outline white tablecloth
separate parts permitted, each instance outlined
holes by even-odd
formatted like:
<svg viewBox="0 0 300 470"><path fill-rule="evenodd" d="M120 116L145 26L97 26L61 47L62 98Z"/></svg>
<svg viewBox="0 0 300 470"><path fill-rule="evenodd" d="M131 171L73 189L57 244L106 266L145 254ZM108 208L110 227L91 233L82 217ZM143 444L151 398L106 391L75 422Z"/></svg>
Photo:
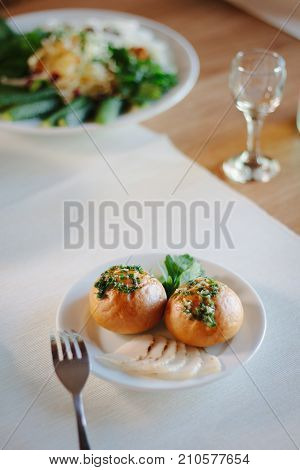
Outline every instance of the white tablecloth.
<svg viewBox="0 0 300 470"><path fill-rule="evenodd" d="M54 329L56 310L63 295L74 282L89 270L107 260L130 253L122 244L117 250L90 249L63 250L63 200L91 201L112 200L205 200L211 205L218 199L224 205L231 200L236 201L228 224L235 248L214 249L213 239L209 247L196 253L188 244L183 250L225 265L241 274L257 289L266 306L268 321L266 337L258 353L246 367L261 393L242 368L226 378L201 388L175 392L141 393L126 390L91 376L84 391L84 396L90 439L93 449L242 449L291 449L300 444L300 353L299 274L300 258L298 237L255 205L199 166L194 166L172 197L172 191L190 163L166 138L136 127L93 136L126 189L127 194L86 135L75 136L70 139L50 139L1 134L1 274L0 383L0 444L9 449L64 449L77 447L74 414L70 397L57 380L53 374L49 348L49 332ZM159 219L159 251L169 251L163 236L164 220ZM209 228L213 231L213 220L209 219L199 231ZM145 237L143 251L148 251L152 241Z"/></svg>

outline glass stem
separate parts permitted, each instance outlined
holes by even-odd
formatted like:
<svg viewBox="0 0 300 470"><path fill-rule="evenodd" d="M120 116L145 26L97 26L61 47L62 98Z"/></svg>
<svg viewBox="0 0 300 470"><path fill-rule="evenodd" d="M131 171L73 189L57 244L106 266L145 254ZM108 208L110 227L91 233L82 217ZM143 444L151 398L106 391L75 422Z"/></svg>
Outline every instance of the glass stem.
<svg viewBox="0 0 300 470"><path fill-rule="evenodd" d="M245 117L247 124L247 152L245 152L245 157L244 159L245 163L254 164L258 164L258 158L260 155L260 135L264 120L264 116L260 114L253 114L245 113Z"/></svg>

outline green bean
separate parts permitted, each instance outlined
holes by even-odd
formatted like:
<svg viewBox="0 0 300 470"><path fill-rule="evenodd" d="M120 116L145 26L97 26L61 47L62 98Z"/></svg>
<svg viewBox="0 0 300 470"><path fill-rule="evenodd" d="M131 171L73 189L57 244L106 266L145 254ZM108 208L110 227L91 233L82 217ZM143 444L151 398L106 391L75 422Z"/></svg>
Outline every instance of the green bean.
<svg viewBox="0 0 300 470"><path fill-rule="evenodd" d="M0 88L0 109L10 106L16 105L27 104L33 102L39 101L50 97L57 96L57 91L53 88L46 88L39 90L35 92L32 92L26 88L22 87L15 87L2 85Z"/></svg>
<svg viewBox="0 0 300 470"><path fill-rule="evenodd" d="M59 126L67 125L72 126L76 125L85 120L88 115L92 109L93 105L93 101L89 98L81 96L75 99L67 105L57 111L49 116L44 122L44 126L50 126L61 125Z"/></svg>
<svg viewBox="0 0 300 470"><path fill-rule="evenodd" d="M1 115L3 119L15 121L35 118L43 116L57 109L61 101L58 97L53 96L53 97L46 98L40 101L14 106L10 108Z"/></svg>
<svg viewBox="0 0 300 470"><path fill-rule="evenodd" d="M95 118L95 122L99 123L100 124L105 124L111 122L116 119L116 118L120 113L122 106L122 100L118 97L110 97L101 101L101 102L96 112Z"/></svg>
<svg viewBox="0 0 300 470"><path fill-rule="evenodd" d="M94 102L91 100L88 102L74 113L72 110L62 119L57 123L61 126L67 126L72 127L78 125L79 125L87 119L91 112L94 107Z"/></svg>

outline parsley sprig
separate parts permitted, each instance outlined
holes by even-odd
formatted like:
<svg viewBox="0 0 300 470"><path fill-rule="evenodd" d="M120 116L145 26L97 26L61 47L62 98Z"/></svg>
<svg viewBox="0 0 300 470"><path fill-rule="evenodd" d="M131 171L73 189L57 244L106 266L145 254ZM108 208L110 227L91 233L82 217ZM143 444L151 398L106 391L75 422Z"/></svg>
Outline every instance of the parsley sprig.
<svg viewBox="0 0 300 470"><path fill-rule="evenodd" d="M187 254L176 256L167 255L161 268L162 270L162 274L159 279L162 283L166 291L168 297L170 297L177 288L181 285L205 274L204 270L199 261L195 260L191 255Z"/></svg>

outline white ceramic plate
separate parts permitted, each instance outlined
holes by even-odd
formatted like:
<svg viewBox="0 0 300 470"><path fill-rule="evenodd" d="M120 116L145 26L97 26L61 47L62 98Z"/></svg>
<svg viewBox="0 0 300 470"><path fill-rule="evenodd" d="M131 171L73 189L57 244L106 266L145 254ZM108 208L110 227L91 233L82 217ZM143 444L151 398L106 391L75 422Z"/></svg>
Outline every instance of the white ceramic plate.
<svg viewBox="0 0 300 470"><path fill-rule="evenodd" d="M194 49L186 39L170 28L152 20L134 15L114 11L94 9L62 9L58 10L49 10L20 15L14 17L9 22L11 27L15 30L25 32L29 31L37 26L41 26L54 19L63 22L67 22L78 25L83 24L90 19L105 19L109 20L126 19L137 19L142 26L152 31L156 37L169 44L178 71L179 79L179 83L158 101L143 109L126 114L116 119L110 126L126 125L140 122L153 117L170 108L183 99L190 91L196 83L199 73L200 66L198 57ZM50 135L57 134L69 134L83 131L82 126L67 128L46 128L40 127L37 120L31 120L15 123L0 121L0 128L29 133ZM91 124L84 124L87 130L98 129L102 127L97 124Z"/></svg>
<svg viewBox="0 0 300 470"><path fill-rule="evenodd" d="M266 325L266 316L263 304L255 290L244 280L236 274L221 266L205 260L201 261L207 274L220 280L229 286L240 296L245 312L244 323L238 333L229 343L207 348L207 351L219 357L222 365L222 371L216 374L185 380L174 381L130 375L121 370L110 368L101 364L97 359L101 354L113 351L122 344L130 340L132 336L116 334L98 326L89 314L88 303L88 292L96 278L109 267L115 264L127 264L126 258L121 258L101 265L78 281L67 293L58 310L56 326L58 330L74 330L80 333L86 340L91 362L91 370L97 377L134 389L145 390L180 389L203 385L222 377L248 361L258 349L264 337ZM165 258L165 254L156 254L151 253L132 256L129 264L139 264L146 270L153 274L160 273L159 266ZM154 330L163 334L167 331L162 323Z"/></svg>

